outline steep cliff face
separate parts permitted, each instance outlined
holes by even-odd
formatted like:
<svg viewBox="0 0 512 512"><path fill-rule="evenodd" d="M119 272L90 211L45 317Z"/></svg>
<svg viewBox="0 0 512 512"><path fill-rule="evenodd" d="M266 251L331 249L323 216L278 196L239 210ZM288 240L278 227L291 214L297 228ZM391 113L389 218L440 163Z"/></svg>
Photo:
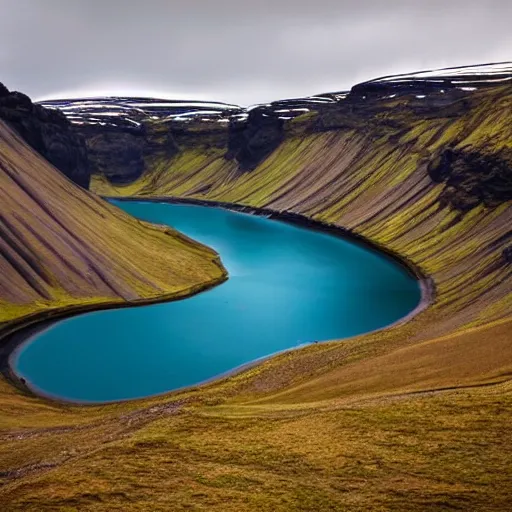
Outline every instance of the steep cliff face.
<svg viewBox="0 0 512 512"><path fill-rule="evenodd" d="M33 148L70 179L84 188L89 188L90 172L86 146L83 138L72 129L69 120L58 110L44 108L40 105L33 104L29 97L19 92L10 92L4 85L0 83L0 119L6 122Z"/></svg>
<svg viewBox="0 0 512 512"><path fill-rule="evenodd" d="M180 152L178 144L192 140L204 139L205 134L211 143L210 131L221 146L227 147L227 128L225 124L239 118L245 119L244 110L237 106L220 103L173 101L157 99L114 97L106 98L43 101L41 105L64 113L73 125L74 131L86 141L88 155L92 172L106 176L113 183L127 183L139 178L144 171L152 166L147 159L159 155L168 158Z"/></svg>
<svg viewBox="0 0 512 512"><path fill-rule="evenodd" d="M12 322L51 312L70 310L92 305L134 303L151 299L178 297L217 283L225 279L225 272L215 252L185 237L172 229L155 226L136 220L115 207L75 185L33 151L0 120L0 332Z"/></svg>
<svg viewBox="0 0 512 512"><path fill-rule="evenodd" d="M494 207L504 202L512 201L512 150L506 147L494 152L484 147L470 147L457 150L447 149L429 163L428 172L433 181L446 184L439 201L446 202L461 211L468 211L480 204L490 207Z"/></svg>
<svg viewBox="0 0 512 512"><path fill-rule="evenodd" d="M114 187L101 173L93 177L92 188L100 194L144 197L171 196L227 202L294 212L353 230L408 258L433 277L437 290L436 301L426 314L434 314L437 319L418 335L423 338L508 317L512 314L510 251L512 218L510 149L512 140L512 88L508 78L480 75L477 88L474 80L448 88L445 81L433 80L379 84L370 96L369 86L358 87L350 94L325 97L306 113L294 116L280 105L258 107L261 117L282 121L280 134L270 121L261 126L258 140L266 140L268 154L259 153L261 160L248 150L258 127L253 124L237 127L239 139L232 149L189 141L180 145L180 152L170 158L148 156L146 172L135 182ZM243 165L248 154L250 165Z"/></svg>
<svg viewBox="0 0 512 512"><path fill-rule="evenodd" d="M48 101L42 105L61 109L73 124L74 130L86 139L94 175L105 175L110 182L121 184L131 183L146 171L153 171L155 156L169 158L191 148L222 149L225 159L234 161L239 172L251 171L264 162L281 143L299 130L304 134L338 130L356 129L361 133L371 133L376 137L409 129L413 121L433 119L460 119L474 107L474 95L502 85L509 86L512 82L512 63L481 65L403 75L384 77L356 85L350 92L327 93L315 96L278 101L245 109L237 106L218 103L192 102L135 98L106 98ZM471 201L459 190L459 198L451 202L466 208Z"/></svg>

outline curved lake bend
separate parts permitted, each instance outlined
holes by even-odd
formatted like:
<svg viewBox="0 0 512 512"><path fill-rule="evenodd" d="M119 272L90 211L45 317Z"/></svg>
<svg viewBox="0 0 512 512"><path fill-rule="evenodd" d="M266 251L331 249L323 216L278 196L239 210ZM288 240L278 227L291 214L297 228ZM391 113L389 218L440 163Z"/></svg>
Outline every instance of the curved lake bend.
<svg viewBox="0 0 512 512"><path fill-rule="evenodd" d="M133 215L157 223L172 225L189 236L216 249L229 273L229 280L213 289L184 300L141 307L94 312L63 320L22 346L13 358L15 370L40 392L68 400L100 402L147 396L199 383L259 358L313 341L345 338L384 327L402 318L417 306L421 298L419 283L394 261L349 240L268 219L211 207L143 202L113 202Z"/></svg>

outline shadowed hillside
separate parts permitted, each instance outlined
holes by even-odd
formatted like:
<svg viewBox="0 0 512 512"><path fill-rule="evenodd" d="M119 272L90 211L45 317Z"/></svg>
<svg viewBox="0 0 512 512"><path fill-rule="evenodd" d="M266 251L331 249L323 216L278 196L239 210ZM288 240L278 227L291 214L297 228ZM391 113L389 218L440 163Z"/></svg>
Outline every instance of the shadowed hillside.
<svg viewBox="0 0 512 512"><path fill-rule="evenodd" d="M15 91L10 91L0 82L0 120L4 121L21 136L23 140L73 181L83 187L88 188L90 180L90 169L86 146L84 138L73 130L70 122L62 112L54 109L47 109L38 104L34 104L29 97L22 93Z"/></svg>
<svg viewBox="0 0 512 512"><path fill-rule="evenodd" d="M168 228L154 226L135 220L115 207L76 186L27 146L4 124L0 121L0 245L0 327L9 328L8 322L55 310L59 311L93 305L122 303L183 295L220 281L225 275L216 253Z"/></svg>

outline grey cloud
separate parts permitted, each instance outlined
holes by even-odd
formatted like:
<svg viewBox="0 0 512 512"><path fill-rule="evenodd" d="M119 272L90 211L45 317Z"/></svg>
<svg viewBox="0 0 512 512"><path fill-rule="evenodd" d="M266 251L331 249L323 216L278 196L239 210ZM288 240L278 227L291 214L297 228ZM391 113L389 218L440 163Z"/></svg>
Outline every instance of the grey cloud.
<svg viewBox="0 0 512 512"><path fill-rule="evenodd" d="M105 92L204 98L245 104L348 88L355 83L381 75L437 67L512 59L508 49L512 47L510 28L512 4L509 0L466 1L362 0L357 1L305 0L255 0L251 3L238 0L148 0L137 2L130 0L0 0L0 79L10 88L22 90L35 98Z"/></svg>

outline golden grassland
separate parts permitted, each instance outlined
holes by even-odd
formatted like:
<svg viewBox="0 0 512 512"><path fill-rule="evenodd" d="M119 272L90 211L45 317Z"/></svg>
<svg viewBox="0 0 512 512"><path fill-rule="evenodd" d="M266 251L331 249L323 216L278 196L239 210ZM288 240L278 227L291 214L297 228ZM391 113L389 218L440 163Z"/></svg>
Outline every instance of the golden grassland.
<svg viewBox="0 0 512 512"><path fill-rule="evenodd" d="M497 342L503 347L509 344L510 320L380 355L383 335L373 335L360 344L353 340L341 349L339 343L316 345L295 354L285 354L247 372L203 388L143 401L97 407L80 407L47 403L37 398L22 396L3 383L0 396L2 412L0 471L3 478L0 500L6 510L284 510L507 510L510 497L510 421L512 398L510 351L497 351L488 367L475 365L475 356L485 355L485 347ZM463 361L456 345L470 343L467 359ZM408 338L400 327L398 337Z"/></svg>
<svg viewBox="0 0 512 512"><path fill-rule="evenodd" d="M242 173L216 149L185 147L174 159L156 158L150 170L135 183L115 188L97 175L93 180L94 190L106 195L158 197L178 196L287 210L350 229L404 256L433 278L437 291L433 304L410 321L379 332L339 342L317 344L278 356L239 374L202 387L135 402L86 407L51 402L27 395L0 380L0 503L6 511L87 510L337 511L342 510L510 510L512 491L510 420L512 416L512 315L511 270L502 257L512 219L511 204L488 208L481 206L464 215L438 204L442 186L433 184L425 171L428 160L444 147L471 145L495 149L512 146L511 89L498 88L475 93L472 108L460 118L410 119L406 129L352 128L308 135L295 125L283 144L253 172ZM396 116L402 115L397 101Z"/></svg>

